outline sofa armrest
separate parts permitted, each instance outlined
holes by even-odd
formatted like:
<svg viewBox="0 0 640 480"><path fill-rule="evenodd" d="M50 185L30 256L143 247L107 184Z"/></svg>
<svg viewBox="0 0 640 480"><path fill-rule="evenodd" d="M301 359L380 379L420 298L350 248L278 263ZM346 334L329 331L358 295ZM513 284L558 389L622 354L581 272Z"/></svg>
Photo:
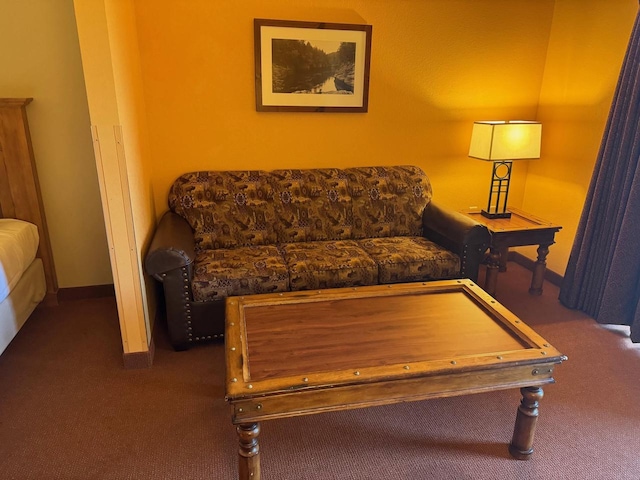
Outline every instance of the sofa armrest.
<svg viewBox="0 0 640 480"><path fill-rule="evenodd" d="M192 309L193 298L191 287L192 266L195 259L195 242L193 232L189 224L180 216L172 212L166 212L160 220L157 227L145 258L144 267L146 272L162 283L165 301L167 324L171 343L176 350L185 350L191 345L193 339L192 326Z"/></svg>
<svg viewBox="0 0 640 480"><path fill-rule="evenodd" d="M423 213L423 233L426 238L458 254L461 260L461 276L477 282L479 266L490 243L491 237L489 230L485 226L462 214L446 207L430 202L426 207Z"/></svg>
<svg viewBox="0 0 640 480"><path fill-rule="evenodd" d="M169 211L161 218L145 258L145 271L158 280L163 281L162 274L192 264L195 258L195 243L193 231L188 223L178 215Z"/></svg>

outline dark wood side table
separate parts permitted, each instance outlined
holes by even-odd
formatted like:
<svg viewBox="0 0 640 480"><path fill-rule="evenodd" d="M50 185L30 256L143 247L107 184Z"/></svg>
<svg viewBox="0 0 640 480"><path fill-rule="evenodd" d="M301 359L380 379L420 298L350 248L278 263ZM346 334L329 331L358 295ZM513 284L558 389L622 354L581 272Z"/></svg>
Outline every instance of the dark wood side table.
<svg viewBox="0 0 640 480"><path fill-rule="evenodd" d="M484 290L492 296L495 295L499 271L505 271L509 247L533 245L539 245L537 250L538 256L534 268L531 285L529 293L533 295L541 295L549 246L553 244L555 235L562 227L515 208L509 207L508 209L512 214L510 218L502 219L490 219L483 216L480 211L463 211L462 213L484 225L490 230L492 237L490 248L489 262L487 266Z"/></svg>

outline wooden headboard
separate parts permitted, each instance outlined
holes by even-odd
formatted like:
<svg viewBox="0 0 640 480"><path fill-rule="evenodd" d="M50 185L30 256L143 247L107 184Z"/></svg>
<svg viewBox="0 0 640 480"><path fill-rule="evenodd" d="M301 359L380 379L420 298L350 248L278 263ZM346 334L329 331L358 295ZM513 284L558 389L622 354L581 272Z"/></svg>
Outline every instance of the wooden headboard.
<svg viewBox="0 0 640 480"><path fill-rule="evenodd" d="M47 287L47 295L50 300L55 300L58 288L51 246L44 211L30 136L26 112L26 106L33 100L30 98L0 98L0 218L15 218L33 223L38 227L40 242L37 256L42 259Z"/></svg>

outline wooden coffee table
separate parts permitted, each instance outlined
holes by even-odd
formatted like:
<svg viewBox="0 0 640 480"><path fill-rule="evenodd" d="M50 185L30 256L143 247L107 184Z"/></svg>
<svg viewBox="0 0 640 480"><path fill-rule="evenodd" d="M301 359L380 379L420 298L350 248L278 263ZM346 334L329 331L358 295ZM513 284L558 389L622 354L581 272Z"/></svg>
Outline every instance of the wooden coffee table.
<svg viewBox="0 0 640 480"><path fill-rule="evenodd" d="M258 435L261 421L333 411L521 387L522 400L518 410L509 451L517 459L528 459L533 452L533 439L543 385L553 382L553 367L567 358L469 279L433 282L230 297L226 305L226 399L232 407L232 422L236 425L239 439L239 479L260 479Z"/></svg>

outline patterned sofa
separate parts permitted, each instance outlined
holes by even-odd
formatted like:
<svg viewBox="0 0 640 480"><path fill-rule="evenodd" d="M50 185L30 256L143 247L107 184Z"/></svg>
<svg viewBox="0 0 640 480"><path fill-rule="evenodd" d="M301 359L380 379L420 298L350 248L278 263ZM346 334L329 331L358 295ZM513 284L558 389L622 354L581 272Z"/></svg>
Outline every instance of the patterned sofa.
<svg viewBox="0 0 640 480"><path fill-rule="evenodd" d="M203 171L183 174L172 184L168 198L170 210L161 218L145 259L145 271L162 283L170 338L175 349L183 350L195 343L223 337L225 300L228 296L456 278L477 279L479 265L491 237L486 228L462 215L434 204L430 182L422 170L414 166L357 167L356 168L259 171Z"/></svg>

